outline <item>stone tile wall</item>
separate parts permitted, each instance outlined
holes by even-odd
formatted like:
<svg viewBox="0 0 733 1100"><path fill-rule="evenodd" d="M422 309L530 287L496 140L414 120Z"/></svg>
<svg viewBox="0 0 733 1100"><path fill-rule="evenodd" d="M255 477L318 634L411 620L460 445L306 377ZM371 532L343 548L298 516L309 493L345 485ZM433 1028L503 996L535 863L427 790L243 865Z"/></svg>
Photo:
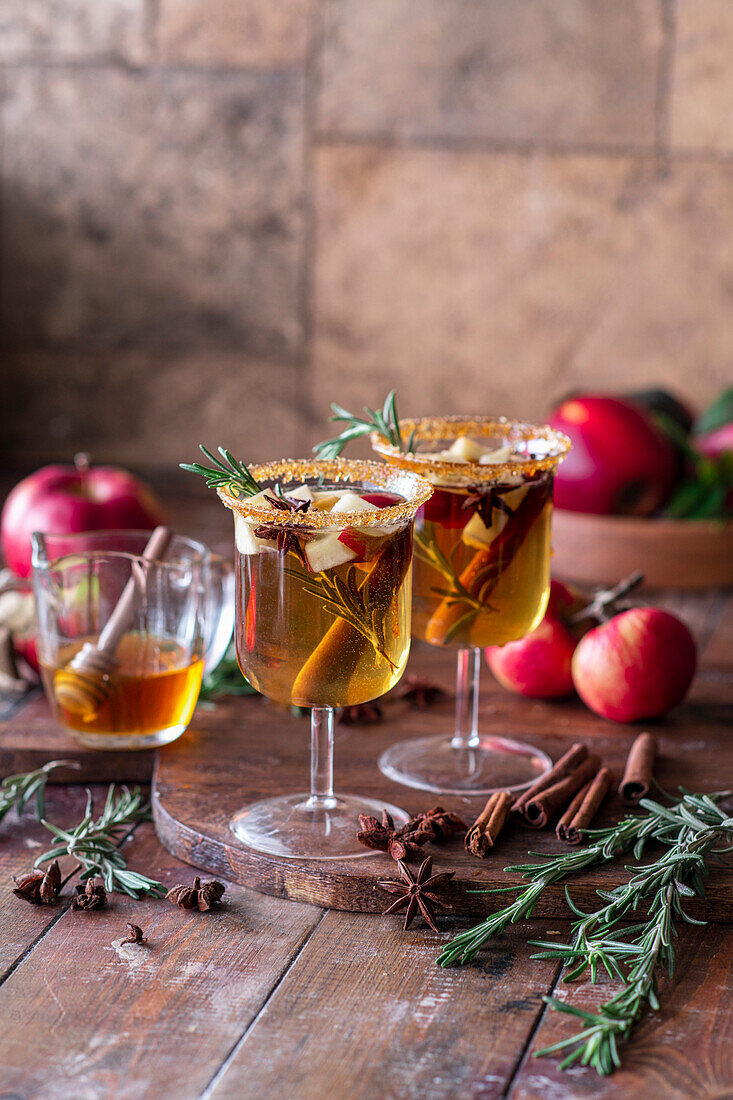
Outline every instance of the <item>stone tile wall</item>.
<svg viewBox="0 0 733 1100"><path fill-rule="evenodd" d="M0 459L11 469L68 456L78 449L138 467L171 467L205 439L253 458L303 452L323 434L329 401L375 404L394 384L404 413L494 411L540 418L554 399L576 386L618 389L665 383L701 404L733 379L733 0L256 0L4 0L0 6L0 330L3 383Z"/></svg>

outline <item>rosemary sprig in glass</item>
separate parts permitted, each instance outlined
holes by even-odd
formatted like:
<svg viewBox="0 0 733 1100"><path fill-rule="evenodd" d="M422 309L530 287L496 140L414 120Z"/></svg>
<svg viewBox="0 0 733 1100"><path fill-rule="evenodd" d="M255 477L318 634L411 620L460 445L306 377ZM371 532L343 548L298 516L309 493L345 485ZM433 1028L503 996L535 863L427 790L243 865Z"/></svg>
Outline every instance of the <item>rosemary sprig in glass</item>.
<svg viewBox="0 0 733 1100"><path fill-rule="evenodd" d="M414 553L416 557L428 564L446 580L447 588L432 586L430 590L451 604L465 605L466 611L453 624L445 637L446 644L467 623L472 621L479 614L488 610L494 610L491 605L472 595L464 586L451 562L439 546L434 533L428 527L414 533ZM461 547L458 543L455 550Z"/></svg>
<svg viewBox="0 0 733 1100"><path fill-rule="evenodd" d="M210 467L198 462L190 464L184 463L179 464L182 469L204 477L208 488L227 487L233 492L243 497L253 496L262 491L262 487L254 478L245 464L238 460L227 450L220 446L218 450L220 457L218 458L202 445L198 445L203 454L212 463Z"/></svg>
<svg viewBox="0 0 733 1100"><path fill-rule="evenodd" d="M363 410L364 415L360 416L351 413L335 403L331 405L333 415L328 419L332 422L341 422L349 425L339 435L331 439L320 442L313 447L313 451L321 458L330 459L338 457L349 442L355 439L376 432L389 443L405 452L412 452L414 444L414 431L406 442L403 440L396 408L396 390L391 390L387 397L381 410L374 410L366 406Z"/></svg>
<svg viewBox="0 0 733 1100"><path fill-rule="evenodd" d="M126 860L118 845L135 824L151 819L150 808L138 787L131 790L124 786L118 794L113 783L109 788L102 814L95 821L92 810L92 794L88 792L84 818L75 828L67 830L43 819L42 824L54 835L56 844L35 860L36 867L66 855L77 859L78 865L72 874L81 869L81 881L100 875L108 892L115 890L137 898L143 895L162 896L166 891L161 883L137 872L128 869Z"/></svg>
<svg viewBox="0 0 733 1100"><path fill-rule="evenodd" d="M45 810L45 790L49 774L52 770L63 767L79 768L78 762L70 760L54 760L33 771L8 776L0 784L0 822L13 807L20 814L28 802L35 797L37 814L40 820L44 817Z"/></svg>
<svg viewBox="0 0 733 1100"><path fill-rule="evenodd" d="M346 570L345 580L335 576L331 578L324 573L316 574L311 578L305 577L301 572L286 568L285 572L296 579L303 589L321 600L328 610L345 620L367 640L374 647L375 651L387 661L393 669L397 667L388 655L383 620L378 608L370 606L365 595L364 588L359 587L356 569L352 565Z"/></svg>

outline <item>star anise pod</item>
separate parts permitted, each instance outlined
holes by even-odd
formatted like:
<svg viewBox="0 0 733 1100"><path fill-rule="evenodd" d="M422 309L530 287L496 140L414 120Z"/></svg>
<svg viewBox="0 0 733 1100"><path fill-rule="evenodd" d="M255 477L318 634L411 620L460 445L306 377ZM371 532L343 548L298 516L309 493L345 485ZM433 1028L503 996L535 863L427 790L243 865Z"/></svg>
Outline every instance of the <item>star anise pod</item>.
<svg viewBox="0 0 733 1100"><path fill-rule="evenodd" d="M406 828L416 836L423 836L432 843L440 844L450 839L455 833L467 831L468 825L456 814L450 811L446 811L442 806L437 805L425 813L418 814L408 822Z"/></svg>
<svg viewBox="0 0 733 1100"><path fill-rule="evenodd" d="M377 703L372 702L343 707L340 711L338 721L344 725L364 725L377 723L381 721L383 716L382 708Z"/></svg>
<svg viewBox="0 0 733 1100"><path fill-rule="evenodd" d="M125 944L129 943L134 944L147 944L147 938L143 936L143 930L135 924L131 922L127 922L127 926L129 930L127 937L121 940L119 944Z"/></svg>
<svg viewBox="0 0 733 1100"><path fill-rule="evenodd" d="M262 539L270 539L275 541L279 553L282 557L291 550L295 553L302 565L308 569L308 564L304 549L299 537L292 530L274 525L264 524L256 527L254 531L255 536Z"/></svg>
<svg viewBox="0 0 733 1100"><path fill-rule="evenodd" d="M50 904L55 900L59 893L61 885L61 875L58 860L54 860L46 870L38 869L14 877L16 885L12 892L17 896L33 904Z"/></svg>
<svg viewBox="0 0 733 1100"><path fill-rule="evenodd" d="M507 492L516 487L504 484L498 484L490 487L474 486L469 486L467 494L462 503L462 510L470 509L478 513L485 526L490 527L493 521L493 512L495 508L509 516L513 515L513 510L502 498L502 494Z"/></svg>
<svg viewBox="0 0 733 1100"><path fill-rule="evenodd" d="M412 835L407 825L401 828L396 828L392 816L384 809L381 824L374 816L362 814L358 816L361 829L356 838L359 842L374 850L384 851L397 861L413 859L421 854L420 847L429 840L427 835Z"/></svg>
<svg viewBox="0 0 733 1100"><path fill-rule="evenodd" d="M183 909L198 909L202 911L211 910L221 899L225 891L225 885L215 880L211 880L202 884L199 876L196 876L192 885L178 884L167 892L166 898Z"/></svg>
<svg viewBox="0 0 733 1100"><path fill-rule="evenodd" d="M448 694L443 688L427 679L413 675L408 675L403 678L392 693L392 697L406 701L417 709L426 709L442 698Z"/></svg>
<svg viewBox="0 0 733 1100"><path fill-rule="evenodd" d="M73 909L88 911L98 910L106 907L107 901L107 892L101 880L96 880L90 877L85 884L76 886L76 896L73 901Z"/></svg>
<svg viewBox="0 0 733 1100"><path fill-rule="evenodd" d="M404 930L408 930L418 910L427 923L435 932L439 931L435 921L435 907L448 910L454 907L435 896L435 891L443 888L455 875L454 871L444 872L431 876L433 858L429 856L423 861L415 877L402 861L398 862L399 871L402 881L380 880L378 885L397 896L397 900L393 902L383 911L386 915L406 908Z"/></svg>

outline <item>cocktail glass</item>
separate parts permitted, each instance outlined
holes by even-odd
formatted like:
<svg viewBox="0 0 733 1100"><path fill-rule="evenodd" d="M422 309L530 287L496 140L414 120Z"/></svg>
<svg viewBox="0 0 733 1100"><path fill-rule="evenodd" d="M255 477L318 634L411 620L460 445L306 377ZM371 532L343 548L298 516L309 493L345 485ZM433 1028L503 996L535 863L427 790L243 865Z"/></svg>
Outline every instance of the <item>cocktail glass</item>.
<svg viewBox="0 0 733 1100"><path fill-rule="evenodd" d="M498 789L519 790L533 782L552 764L547 755L530 744L496 736L482 736L478 730L479 680L482 648L515 640L532 631L542 619L549 595L551 546L550 535L554 470L569 448L567 437L549 428L500 419L447 417L400 421L402 438L411 440L407 453L374 433L371 447L393 466L426 476L435 492L416 516L414 540L413 635L433 645L458 648L454 734L411 739L394 745L381 756L379 766L388 778L415 788L455 794L487 794ZM488 452L478 461L445 454L461 436L477 442Z"/></svg>
<svg viewBox="0 0 733 1100"><path fill-rule="evenodd" d="M279 505L236 494L231 485L218 487L219 496L235 516L237 617L235 635L240 669L256 689L276 702L311 708L310 792L275 797L246 807L231 820L234 833L246 845L275 855L324 859L352 858L370 853L354 839L358 814L380 814L385 807L399 823L407 819L402 809L359 796L333 793L334 708L371 701L391 689L402 676L410 648L412 536L415 512L431 495L431 485L418 475L373 462L286 460L249 468L251 474ZM334 496L332 505L295 511L299 499L287 495L304 485L323 493L381 494L384 505L369 511L338 510L348 498Z"/></svg>

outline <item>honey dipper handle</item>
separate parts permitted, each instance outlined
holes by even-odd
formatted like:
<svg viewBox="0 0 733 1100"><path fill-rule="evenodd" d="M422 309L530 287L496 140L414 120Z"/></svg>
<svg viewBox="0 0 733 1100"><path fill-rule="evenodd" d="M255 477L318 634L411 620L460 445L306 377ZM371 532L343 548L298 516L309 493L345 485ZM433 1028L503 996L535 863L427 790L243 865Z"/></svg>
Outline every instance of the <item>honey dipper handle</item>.
<svg viewBox="0 0 733 1100"><path fill-rule="evenodd" d="M129 626L138 597L138 585L133 571L114 609L100 634L96 648L102 655L111 656L115 651L119 643ZM159 560L163 558L172 538L172 530L165 526L158 526L151 535L141 556L145 560Z"/></svg>

